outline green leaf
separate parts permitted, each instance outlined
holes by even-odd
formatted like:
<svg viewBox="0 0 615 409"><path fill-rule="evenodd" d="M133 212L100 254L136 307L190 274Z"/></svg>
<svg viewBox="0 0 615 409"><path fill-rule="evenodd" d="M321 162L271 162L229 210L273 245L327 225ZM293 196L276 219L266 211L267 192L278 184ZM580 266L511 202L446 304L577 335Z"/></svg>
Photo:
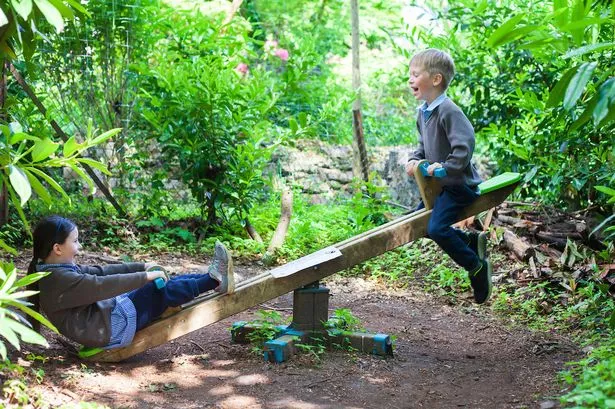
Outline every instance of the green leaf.
<svg viewBox="0 0 615 409"><path fill-rule="evenodd" d="M0 248L5 251L15 256L19 255L18 254L17 250L7 244L6 243L3 239L0 239Z"/></svg>
<svg viewBox="0 0 615 409"><path fill-rule="evenodd" d="M60 12L63 17L70 19L74 18L74 14L71 8L66 6L61 0L49 0L50 3Z"/></svg>
<svg viewBox="0 0 615 409"><path fill-rule="evenodd" d="M35 174L46 181L47 183L59 193L68 201L70 202L70 198L66 193L62 187L53 179L48 175L42 171L34 167L28 167L24 169L26 169L31 172Z"/></svg>
<svg viewBox="0 0 615 409"><path fill-rule="evenodd" d="M511 18L493 32L487 41L487 45L490 47L495 47L496 44L499 44L499 41L505 36L525 17L525 13L520 14L515 16Z"/></svg>
<svg viewBox="0 0 615 409"><path fill-rule="evenodd" d="M567 71L559 80L550 92L548 102L547 100L546 106L547 108L556 106L563 100L565 92L572 78L577 71L579 67L575 66Z"/></svg>
<svg viewBox="0 0 615 409"><path fill-rule="evenodd" d="M8 19L6 16L6 15L2 9L1 7L0 10L0 27L2 27L8 24Z"/></svg>
<svg viewBox="0 0 615 409"><path fill-rule="evenodd" d="M8 190L11 200L13 203L28 234L31 236L31 232L28 221L23 210L23 208L18 199L13 189L8 189Z"/></svg>
<svg viewBox="0 0 615 409"><path fill-rule="evenodd" d="M553 5L556 25L560 28L568 22L569 12L568 4L568 0L554 0Z"/></svg>
<svg viewBox="0 0 615 409"><path fill-rule="evenodd" d="M96 190L96 188L92 179L80 168L76 165L71 163L69 163L69 167L76 173L87 183L90 188L90 194L94 194Z"/></svg>
<svg viewBox="0 0 615 409"><path fill-rule="evenodd" d="M107 166L100 162L92 159L90 158L78 158L77 161L81 163L87 164L93 168L97 169L107 175L112 175L112 173L108 170Z"/></svg>
<svg viewBox="0 0 615 409"><path fill-rule="evenodd" d="M567 59L573 57L575 57L593 52L611 48L615 48L615 42L610 42L608 43L597 43L588 45L573 49L564 54L563 59Z"/></svg>
<svg viewBox="0 0 615 409"><path fill-rule="evenodd" d="M31 154L33 162L39 162L46 159L56 151L59 145L58 143L54 142L48 138L46 138L36 142L34 145L34 148Z"/></svg>
<svg viewBox="0 0 615 409"><path fill-rule="evenodd" d="M595 186L594 188L599 191L613 197L615 197L615 189L605 186Z"/></svg>
<svg viewBox="0 0 615 409"><path fill-rule="evenodd" d="M71 136L63 145L63 153L64 157L68 157L72 155L75 151L81 147L81 145L76 141L75 136Z"/></svg>
<svg viewBox="0 0 615 409"><path fill-rule="evenodd" d="M13 320L5 316L0 316L0 335L6 339L15 349L20 350L20 343L18 338L14 331L10 328L9 323Z"/></svg>
<svg viewBox="0 0 615 409"><path fill-rule="evenodd" d="M530 33L534 33L537 29L542 27L537 25L525 25L527 26L522 26L514 29L503 35L498 40L493 43L492 47L497 47L502 45L516 40L522 37L526 34Z"/></svg>
<svg viewBox="0 0 615 409"><path fill-rule="evenodd" d="M57 333L58 331L56 327L42 315L36 311L30 308L22 303L14 301L7 301L6 304L12 306L21 310L28 315L35 319L48 328Z"/></svg>
<svg viewBox="0 0 615 409"><path fill-rule="evenodd" d="M114 136L122 131L122 128L114 128L96 137L91 141L90 146L97 145L102 143Z"/></svg>
<svg viewBox="0 0 615 409"><path fill-rule="evenodd" d="M571 80L566 90L564 98L564 107L567 111L573 108L583 92L594 71L597 66L597 62L591 62L582 64Z"/></svg>
<svg viewBox="0 0 615 409"><path fill-rule="evenodd" d="M65 0L69 5L79 12L89 17L91 14L81 5L79 1L73 0Z"/></svg>
<svg viewBox="0 0 615 409"><path fill-rule="evenodd" d="M10 136L8 140L10 145L13 145L24 140L28 140L32 141L37 142L41 140L41 138L34 136L32 136L26 133L22 132L17 132L19 133L14 133Z"/></svg>
<svg viewBox="0 0 615 409"><path fill-rule="evenodd" d="M580 117L571 124L570 128L570 132L574 132L580 128L592 118L592 114L595 107L597 103L599 95L595 94L589 102L585 110Z"/></svg>
<svg viewBox="0 0 615 409"><path fill-rule="evenodd" d="M20 197L21 205L22 206L28 201L32 193L32 189L27 177L23 170L14 165L10 164L8 165L10 173L9 178L12 186L15 191Z"/></svg>
<svg viewBox="0 0 615 409"><path fill-rule="evenodd" d="M23 169L28 178L30 184L33 189L42 200L49 205L53 202L51 196L47 190L33 174L26 169Z"/></svg>
<svg viewBox="0 0 615 409"><path fill-rule="evenodd" d="M63 31L64 27L64 21L62 16L58 9L51 4L48 0L34 0L35 4L44 16L47 21L56 28L56 32L59 33Z"/></svg>
<svg viewBox="0 0 615 409"><path fill-rule="evenodd" d="M36 273L32 273L27 275L23 277L14 284L14 287L24 287L29 285L33 283L50 274L50 272L38 272Z"/></svg>
<svg viewBox="0 0 615 409"><path fill-rule="evenodd" d="M24 325L19 322L8 319L8 325L14 332L19 334L23 342L45 346L48 346L48 344L44 337L33 330Z"/></svg>
<svg viewBox="0 0 615 409"><path fill-rule="evenodd" d="M29 16L32 10L32 0L11 0L11 2L15 10L24 20L28 20L28 16Z"/></svg>
<svg viewBox="0 0 615 409"><path fill-rule="evenodd" d="M607 116L609 109L615 102L615 78L610 78L601 85L599 89L599 98L595 108L593 111L593 116L594 124L597 125Z"/></svg>

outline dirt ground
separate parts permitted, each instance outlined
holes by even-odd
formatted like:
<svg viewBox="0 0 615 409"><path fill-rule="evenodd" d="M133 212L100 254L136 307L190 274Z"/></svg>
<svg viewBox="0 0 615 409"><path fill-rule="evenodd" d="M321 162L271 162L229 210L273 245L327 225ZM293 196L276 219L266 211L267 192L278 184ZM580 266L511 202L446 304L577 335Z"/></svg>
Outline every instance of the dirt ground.
<svg viewBox="0 0 615 409"><path fill-rule="evenodd" d="M331 291L330 310L348 307L368 330L396 336L394 356L387 358L340 351L326 352L319 361L300 354L281 364L267 363L247 345L233 344L228 330L234 321L255 319L258 309L276 310L287 316L292 313L292 293L286 295L117 364L99 364L81 361L67 353L67 348L50 335L51 347L44 351L27 346L32 351L50 358L42 367L45 372L44 380L37 388L49 403L56 405L84 400L98 402L114 408L306 408L549 408L557 406L549 397L558 395L560 386L555 382L556 373L564 367L564 363L580 357L574 345L559 335L507 328L485 307L476 306L469 302L453 307L434 297L416 290L396 290L364 279L333 276L324 282ZM158 260L162 265L175 265L177 270L189 270L208 261L177 257ZM259 273L263 267L239 264L235 270L244 277ZM83 262L98 262L91 257Z"/></svg>

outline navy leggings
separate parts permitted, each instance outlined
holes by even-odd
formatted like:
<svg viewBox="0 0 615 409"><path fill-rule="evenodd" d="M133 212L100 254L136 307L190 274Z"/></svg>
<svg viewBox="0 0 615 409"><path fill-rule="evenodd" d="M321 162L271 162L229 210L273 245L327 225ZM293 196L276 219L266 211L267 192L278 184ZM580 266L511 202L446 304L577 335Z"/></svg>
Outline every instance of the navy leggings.
<svg viewBox="0 0 615 409"><path fill-rule="evenodd" d="M216 288L220 283L209 276L209 274L187 274L171 278L162 289L157 289L153 282L148 283L142 287L126 294L135 306L137 317L137 331L141 329L160 316L169 307L176 307L186 303L197 297L201 293Z"/></svg>
<svg viewBox="0 0 615 409"><path fill-rule="evenodd" d="M428 237L434 241L459 265L468 271L474 271L479 265L480 261L477 254L469 247L469 238L464 232L451 226L458 221L458 217L461 211L472 203L479 195L476 189L465 185L459 186L444 186L441 192L435 200L427 230ZM425 207L422 202L418 205L417 210Z"/></svg>

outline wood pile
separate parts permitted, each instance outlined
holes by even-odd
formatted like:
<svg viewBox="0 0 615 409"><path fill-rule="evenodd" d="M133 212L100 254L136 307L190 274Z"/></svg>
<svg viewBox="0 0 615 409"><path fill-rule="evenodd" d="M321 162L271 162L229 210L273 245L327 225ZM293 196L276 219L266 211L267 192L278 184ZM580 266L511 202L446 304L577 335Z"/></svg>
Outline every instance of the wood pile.
<svg viewBox="0 0 615 409"><path fill-rule="evenodd" d="M611 262L596 261L595 253L607 251L606 246L590 234L592 228L583 212L566 213L554 208L546 207L536 203L505 202L500 206L490 210L484 214L480 215L474 223L477 228L491 232L491 241L508 249L514 258L528 264L514 275L517 282L554 279L566 281L570 278L575 280L585 278L603 280L615 286L615 264L612 264L613 254L610 258Z"/></svg>

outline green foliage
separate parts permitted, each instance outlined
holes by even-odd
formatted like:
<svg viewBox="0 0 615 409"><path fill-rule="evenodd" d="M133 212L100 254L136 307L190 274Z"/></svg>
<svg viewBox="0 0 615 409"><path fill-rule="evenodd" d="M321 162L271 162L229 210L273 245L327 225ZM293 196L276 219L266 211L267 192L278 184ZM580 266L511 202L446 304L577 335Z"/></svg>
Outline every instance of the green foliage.
<svg viewBox="0 0 615 409"><path fill-rule="evenodd" d="M573 387L571 391L560 398L561 403L567 407L576 408L585 408L589 407L598 408L615 408L615 333L614 336L605 344L593 350L588 357L580 361L571 364L572 368L561 375L564 382Z"/></svg>
<svg viewBox="0 0 615 409"><path fill-rule="evenodd" d="M82 168L86 164L104 173L110 173L103 164L92 159L80 156L88 149L105 142L118 133L120 129L114 129L95 136L91 126L89 126L83 142L78 142L74 135L61 145L51 139L27 134L18 122L7 124L0 123L0 153L0 186L6 186L11 202L17 211L25 227L29 232L29 224L26 218L23 208L31 197L34 191L43 202L50 205L53 199L45 184L68 199L68 196L62 187L47 173L49 169L67 167L71 169L94 190L94 183ZM0 239L0 245L5 250L11 252L11 248ZM56 153L62 145L61 155Z"/></svg>
<svg viewBox="0 0 615 409"><path fill-rule="evenodd" d="M57 329L45 318L40 314L30 308L28 303L24 300L38 292L34 291L27 291L21 290L30 284L39 280L50 273L42 272L27 275L18 280L16 268L11 264L7 264L1 263L0 268L0 332L1 336L4 340L0 339L0 357L5 361L7 357L7 351L4 339L19 351L22 342L48 346L46 340L39 334L31 329L23 319L16 311L17 310L35 319L51 329L57 332Z"/></svg>
<svg viewBox="0 0 615 409"><path fill-rule="evenodd" d="M603 199L597 195L594 186L611 184L615 171L613 157L613 120L612 80L613 19L609 6L604 2L558 2L554 12L550 2L483 2L461 1L437 16L443 30L415 29L411 39L416 47L430 46L448 50L454 58L458 72L448 92L463 108L477 130L477 142L484 145L502 169L518 171L525 174L525 194L544 201L576 208L593 203L604 204Z"/></svg>
<svg viewBox="0 0 615 409"><path fill-rule="evenodd" d="M50 1L46 0L23 0L19 1L3 2L0 12L0 57L5 58L16 58L17 45L22 47L24 58L29 59L33 54L36 47L36 35L43 36L42 32L47 31L40 29L47 24L52 25L57 33L64 31L64 19L73 19L76 15L82 18L88 14L79 1L75 0Z"/></svg>
<svg viewBox="0 0 615 409"><path fill-rule="evenodd" d="M258 310L256 313L258 317L255 319L246 323L254 329L250 331L247 336L248 340L253 344L252 351L257 354L261 354L263 350L263 346L265 342L274 338L280 333L280 329L278 327L285 322L285 318L277 311Z"/></svg>

